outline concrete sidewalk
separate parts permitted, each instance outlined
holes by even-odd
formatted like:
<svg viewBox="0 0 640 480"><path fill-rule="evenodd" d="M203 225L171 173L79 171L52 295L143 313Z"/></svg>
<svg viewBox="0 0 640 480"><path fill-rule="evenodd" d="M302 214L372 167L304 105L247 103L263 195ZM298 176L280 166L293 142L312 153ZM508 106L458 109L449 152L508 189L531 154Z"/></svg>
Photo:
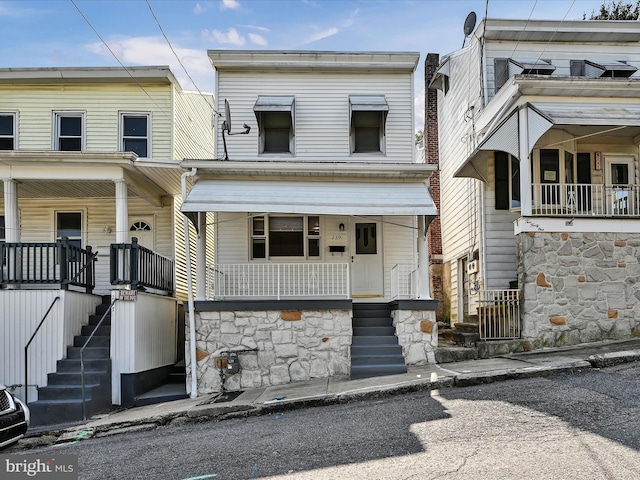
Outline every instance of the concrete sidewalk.
<svg viewBox="0 0 640 480"><path fill-rule="evenodd" d="M160 404L132 408L94 417L88 421L78 425L32 429L28 438L21 440L21 446L26 448L61 442L72 442L87 438L154 429L167 424L177 425L209 420L268 414L280 415L283 411L312 406L326 405L417 391L451 387L460 387L511 379L553 375L562 372L604 367L627 362L640 361L640 338L634 340L601 342L565 348L547 349L492 358L451 363L408 367L407 374L351 380L347 377L334 377L261 388L246 390L233 400L221 402L217 394L203 395L197 398L172 401Z"/></svg>

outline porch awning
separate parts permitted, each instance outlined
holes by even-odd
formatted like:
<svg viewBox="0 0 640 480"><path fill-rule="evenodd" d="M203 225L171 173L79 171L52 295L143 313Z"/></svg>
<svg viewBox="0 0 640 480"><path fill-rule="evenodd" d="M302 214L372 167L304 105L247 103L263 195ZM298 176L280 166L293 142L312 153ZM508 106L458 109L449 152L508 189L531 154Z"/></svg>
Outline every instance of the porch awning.
<svg viewBox="0 0 640 480"><path fill-rule="evenodd" d="M196 182L187 196L181 208L183 213L206 212L251 212L341 215L417 215L436 216L437 211L426 184L419 182L384 182L318 181L250 180L221 179L204 179Z"/></svg>
<svg viewBox="0 0 640 480"><path fill-rule="evenodd" d="M476 178L485 182L488 182L488 164L489 152L498 150L509 153L516 158L520 158L520 138L519 111L520 107L510 111L498 125L486 135L484 139L456 172L453 177L467 177ZM527 136L529 143L527 147L529 152L541 136L549 130L555 123L549 115L532 105L528 104L523 108L527 108L527 123L528 129Z"/></svg>

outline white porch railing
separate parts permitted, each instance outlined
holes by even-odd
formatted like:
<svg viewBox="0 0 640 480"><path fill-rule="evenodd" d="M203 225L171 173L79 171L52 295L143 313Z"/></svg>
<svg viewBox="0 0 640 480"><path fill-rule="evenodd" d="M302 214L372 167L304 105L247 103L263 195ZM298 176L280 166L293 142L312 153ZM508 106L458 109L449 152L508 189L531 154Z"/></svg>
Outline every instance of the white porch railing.
<svg viewBox="0 0 640 480"><path fill-rule="evenodd" d="M206 293L207 299L214 300L238 297L269 298L279 299L284 298L329 297L339 297L350 298L349 264L343 263L256 263L254 264L220 264L207 266L207 284Z"/></svg>
<svg viewBox="0 0 640 480"><path fill-rule="evenodd" d="M391 270L391 295L392 299L413 299L418 298L419 286L418 266L413 264L396 264Z"/></svg>
<svg viewBox="0 0 640 480"><path fill-rule="evenodd" d="M481 290L479 293L479 304L478 308L479 326L479 332L481 340L514 339L520 337L520 303L519 301L520 291L516 289L511 289L507 290Z"/></svg>
<svg viewBox="0 0 640 480"><path fill-rule="evenodd" d="M625 217L640 217L640 185L614 185L592 184L533 184L533 215L573 216L602 216Z"/></svg>

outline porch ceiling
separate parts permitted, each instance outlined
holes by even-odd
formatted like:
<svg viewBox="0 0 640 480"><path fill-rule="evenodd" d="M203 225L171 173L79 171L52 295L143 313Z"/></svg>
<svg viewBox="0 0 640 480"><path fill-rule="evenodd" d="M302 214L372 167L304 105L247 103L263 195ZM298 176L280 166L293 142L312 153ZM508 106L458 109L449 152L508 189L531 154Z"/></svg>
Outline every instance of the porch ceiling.
<svg viewBox="0 0 640 480"><path fill-rule="evenodd" d="M305 181L207 179L196 182L182 205L182 212L244 212L345 215L437 215L437 211L426 184L422 182L367 182L345 181Z"/></svg>

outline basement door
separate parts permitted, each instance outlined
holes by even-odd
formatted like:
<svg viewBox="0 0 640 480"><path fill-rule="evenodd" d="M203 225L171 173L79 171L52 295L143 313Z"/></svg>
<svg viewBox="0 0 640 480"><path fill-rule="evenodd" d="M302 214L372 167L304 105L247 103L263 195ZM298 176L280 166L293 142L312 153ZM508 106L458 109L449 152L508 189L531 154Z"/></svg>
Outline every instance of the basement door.
<svg viewBox="0 0 640 480"><path fill-rule="evenodd" d="M381 233L381 226L380 222L372 221L367 222L357 222L353 224L352 247L351 245L352 258L352 267L351 271L352 281L352 298L381 298L384 296L383 285L383 267Z"/></svg>

